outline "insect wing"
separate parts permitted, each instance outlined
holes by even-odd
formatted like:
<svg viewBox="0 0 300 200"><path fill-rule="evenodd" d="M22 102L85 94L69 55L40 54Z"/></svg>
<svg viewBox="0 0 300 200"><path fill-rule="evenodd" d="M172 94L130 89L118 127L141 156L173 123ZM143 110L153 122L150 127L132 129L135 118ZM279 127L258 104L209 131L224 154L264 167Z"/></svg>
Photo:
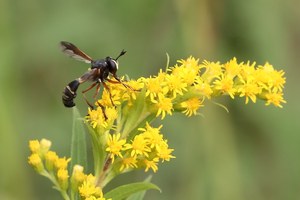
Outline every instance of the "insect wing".
<svg viewBox="0 0 300 200"><path fill-rule="evenodd" d="M78 80L81 84L82 83L88 81L95 81L97 76L98 76L99 72L99 69L93 68L95 69L91 69L81 76Z"/></svg>
<svg viewBox="0 0 300 200"><path fill-rule="evenodd" d="M77 60L82 61L86 63L91 63L92 59L91 57L90 57L78 48L73 44L65 41L61 41L60 44L62 51L62 52L71 57Z"/></svg>

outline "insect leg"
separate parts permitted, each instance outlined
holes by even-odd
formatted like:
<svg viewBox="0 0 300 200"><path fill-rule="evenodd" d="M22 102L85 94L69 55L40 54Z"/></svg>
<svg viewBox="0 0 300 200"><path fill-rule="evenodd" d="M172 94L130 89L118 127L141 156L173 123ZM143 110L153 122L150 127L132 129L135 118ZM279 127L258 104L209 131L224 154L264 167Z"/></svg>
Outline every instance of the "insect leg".
<svg viewBox="0 0 300 200"><path fill-rule="evenodd" d="M112 81L114 80L107 79L108 82L116 84L121 84L126 88L128 88L134 91L137 91L135 90L130 86L126 84L122 81L119 79L120 78L115 75L112 76L118 81Z"/></svg>
<svg viewBox="0 0 300 200"><path fill-rule="evenodd" d="M98 84L100 83L96 82L94 83L89 87L86 89L82 91L83 96L87 104L93 109L94 109L94 106L88 101L86 96L85 93L90 90Z"/></svg>
<svg viewBox="0 0 300 200"><path fill-rule="evenodd" d="M94 106L88 101L86 96L85 93L90 90L97 85L97 91L96 95L99 92L101 84L100 82L96 82L94 83L89 87L86 89L82 91L82 93L86 102L91 108L92 109L94 109ZM108 119L105 113L105 107L97 101L98 106L101 108L103 115L106 121Z"/></svg>
<svg viewBox="0 0 300 200"><path fill-rule="evenodd" d="M101 84L100 81L97 86L96 91L93 97L95 99L99 93Z"/></svg>
<svg viewBox="0 0 300 200"><path fill-rule="evenodd" d="M108 119L105 112L105 108L102 104L97 101L98 106L101 108L103 115L106 121Z"/></svg>

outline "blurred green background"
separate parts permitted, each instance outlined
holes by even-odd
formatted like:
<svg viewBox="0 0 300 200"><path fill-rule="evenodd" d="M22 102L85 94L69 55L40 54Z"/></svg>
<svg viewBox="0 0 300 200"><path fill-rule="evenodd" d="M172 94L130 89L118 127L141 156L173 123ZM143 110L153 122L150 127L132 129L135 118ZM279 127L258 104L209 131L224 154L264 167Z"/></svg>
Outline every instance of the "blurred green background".
<svg viewBox="0 0 300 200"><path fill-rule="evenodd" d="M32 0L0 0L0 175L0 200L46 200L61 199L48 180L36 174L27 163L28 149L28 140L46 138L53 142L53 149L61 156L69 156L70 140L72 125L72 110L64 107L61 101L61 94L66 84L81 75L89 66L67 58L59 51L58 44L61 40L73 42L95 59L109 55L114 57L124 48L129 52L120 59L119 75L127 74L132 78L157 74L159 68L164 68L166 63L166 51L170 56L170 65L174 65L177 60L193 55L197 58L225 62L235 56L241 61L251 60L263 65L267 60L277 69L285 69L287 80L284 97L289 102L282 109L271 106L267 107L261 101L244 105L244 99L221 98L215 100L227 106L230 113L213 104L209 104L201 111L205 117L195 117L187 118L180 114L167 118L164 122L163 130L177 158L163 164L153 178L153 182L159 186L163 192L151 191L147 193L146 199L165 200L197 199L202 200L263 200L300 199L300 122L299 118L300 32L300 2L296 0L277 1L271 0L262 1L258 0L247 1L235 0L222 1L196 0L176 0L172 1L150 0L137 1L129 0L44 1ZM143 172L126 174L111 185L143 180L146 176ZM81 112L85 115L87 107L80 94L76 101Z"/></svg>

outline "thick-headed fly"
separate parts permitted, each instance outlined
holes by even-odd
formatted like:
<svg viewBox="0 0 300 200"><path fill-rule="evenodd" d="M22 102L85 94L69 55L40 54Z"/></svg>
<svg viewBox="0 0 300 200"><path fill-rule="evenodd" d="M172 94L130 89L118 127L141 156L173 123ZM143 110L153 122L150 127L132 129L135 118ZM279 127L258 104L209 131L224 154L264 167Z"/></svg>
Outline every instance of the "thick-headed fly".
<svg viewBox="0 0 300 200"><path fill-rule="evenodd" d="M120 54L114 59L110 57L107 57L103 59L94 60L89 56L82 51L73 44L68 42L62 41L60 43L63 53L77 60L87 63L91 64L91 68L85 73L80 77L74 80L67 85L64 89L62 97L63 104L67 107L71 107L75 106L74 99L76 96L76 92L80 84L85 83L83 82L89 81L93 82L91 86L86 89L82 91L84 97L88 105L93 108L93 105L89 103L84 93L96 86L96 92L94 98L96 97L100 89L101 83L110 94L109 88L104 81L107 81L113 83L119 83L124 85L124 87L129 87L120 80L116 74L118 69L118 65L117 61L120 57L126 53L123 49ZM108 77L111 73L112 76L116 81L108 79ZM110 97L113 105L113 102L111 96Z"/></svg>

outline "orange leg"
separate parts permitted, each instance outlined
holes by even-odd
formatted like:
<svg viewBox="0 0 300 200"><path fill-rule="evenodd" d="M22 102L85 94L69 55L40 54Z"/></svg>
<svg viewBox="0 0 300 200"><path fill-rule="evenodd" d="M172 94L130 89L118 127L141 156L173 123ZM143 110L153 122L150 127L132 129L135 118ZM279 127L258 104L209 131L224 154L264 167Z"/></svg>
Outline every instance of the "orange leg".
<svg viewBox="0 0 300 200"><path fill-rule="evenodd" d="M94 109L94 106L88 101L86 96L85 93L90 90L97 85L96 94L95 93L94 98L96 97L99 92L101 84L100 82L96 82L94 83L89 87L86 89L82 91L83 96L86 102L91 108L92 109ZM102 112L105 119L106 121L107 119L107 117L105 113L105 107L101 104L98 102L97 103L99 107L101 107Z"/></svg>
<svg viewBox="0 0 300 200"><path fill-rule="evenodd" d="M84 93L90 90L98 84L98 82L93 83L90 87L89 87L86 89L81 92Z"/></svg>
<svg viewBox="0 0 300 200"><path fill-rule="evenodd" d="M118 77L114 75L114 78L118 81L112 81L114 80L107 79L108 82L116 84L121 84L126 88L128 88L135 91L133 88L126 84L121 81Z"/></svg>
<svg viewBox="0 0 300 200"><path fill-rule="evenodd" d="M101 107L102 113L106 121L108 119L105 112L105 108L102 104L97 101L98 106Z"/></svg>
<svg viewBox="0 0 300 200"><path fill-rule="evenodd" d="M82 91L83 96L86 102L91 108L92 109L94 109L94 106L88 101L86 96L85 93L90 90L98 84L98 82L93 83L90 87L89 87L86 89Z"/></svg>
<svg viewBox="0 0 300 200"><path fill-rule="evenodd" d="M99 93L101 84L100 81L97 86L96 91L93 97L95 99Z"/></svg>

